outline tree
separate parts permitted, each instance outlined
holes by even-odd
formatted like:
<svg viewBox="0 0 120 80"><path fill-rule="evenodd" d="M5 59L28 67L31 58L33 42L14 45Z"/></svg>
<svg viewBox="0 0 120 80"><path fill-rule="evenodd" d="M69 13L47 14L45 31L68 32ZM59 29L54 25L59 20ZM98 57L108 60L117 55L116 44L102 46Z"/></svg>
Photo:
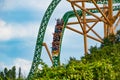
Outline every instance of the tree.
<svg viewBox="0 0 120 80"><path fill-rule="evenodd" d="M91 53L96 52L98 50L97 46L91 46L89 50L90 52Z"/></svg>
<svg viewBox="0 0 120 80"><path fill-rule="evenodd" d="M25 80L24 76L23 78L21 72L21 68L19 68L19 78L16 78L16 67L14 66L10 69L4 68L4 70L0 72L0 80Z"/></svg>
<svg viewBox="0 0 120 80"><path fill-rule="evenodd" d="M118 30L116 36L116 43L119 43L120 41L120 30Z"/></svg>
<svg viewBox="0 0 120 80"><path fill-rule="evenodd" d="M11 70L12 78L14 80L16 79L16 67L14 65Z"/></svg>
<svg viewBox="0 0 120 80"><path fill-rule="evenodd" d="M80 59L82 60L77 60L74 58L70 58L70 61L66 64L60 66L54 67L49 67L43 66L42 70L38 71L40 73L36 73L34 79L35 80L120 80L120 67L119 69L120 63L120 35L120 31L115 35L109 35L108 37L104 38L104 43L102 43L102 47L98 47L96 46L89 49L90 50L90 54L85 56Z"/></svg>
<svg viewBox="0 0 120 80"><path fill-rule="evenodd" d="M5 73L1 72L0 73L1 80L5 79L4 78L4 74Z"/></svg>
<svg viewBox="0 0 120 80"><path fill-rule="evenodd" d="M8 77L8 69L6 68L4 68L4 73L5 77Z"/></svg>
<svg viewBox="0 0 120 80"><path fill-rule="evenodd" d="M21 71L21 67L19 67L18 79L21 79L22 76Z"/></svg>
<svg viewBox="0 0 120 80"><path fill-rule="evenodd" d="M107 46L111 46L111 45L115 44L116 40L116 35L112 34L110 34L110 35L106 37L103 39L103 43L101 43L101 47Z"/></svg>

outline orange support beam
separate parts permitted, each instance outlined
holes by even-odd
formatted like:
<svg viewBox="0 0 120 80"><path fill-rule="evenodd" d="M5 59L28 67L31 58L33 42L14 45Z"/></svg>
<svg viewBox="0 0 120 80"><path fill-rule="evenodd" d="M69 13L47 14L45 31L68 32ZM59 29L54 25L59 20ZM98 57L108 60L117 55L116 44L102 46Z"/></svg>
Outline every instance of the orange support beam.
<svg viewBox="0 0 120 80"><path fill-rule="evenodd" d="M52 57L46 43L41 44L44 46L47 52L50 59L53 65L53 63Z"/></svg>

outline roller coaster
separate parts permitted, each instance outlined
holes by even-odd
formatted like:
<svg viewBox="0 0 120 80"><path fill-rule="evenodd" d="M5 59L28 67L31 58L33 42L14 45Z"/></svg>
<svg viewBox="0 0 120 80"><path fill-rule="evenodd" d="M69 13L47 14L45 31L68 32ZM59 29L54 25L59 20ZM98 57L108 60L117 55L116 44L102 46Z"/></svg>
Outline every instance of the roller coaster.
<svg viewBox="0 0 120 80"><path fill-rule="evenodd" d="M51 4L50 4L45 13L42 20L38 34L35 50L34 56L31 68L28 76L27 79L30 80L34 77L34 75L38 70L38 66L40 65L42 50L43 45L46 49L50 59L54 67L55 66L59 66L60 64L60 56L62 41L64 33L64 32L66 28L75 32L79 34L83 35L84 45L84 52L86 56L88 53L87 38L89 38L96 41L101 43L103 42L103 38L108 36L111 34L115 34L116 30L117 27L120 22L120 0L67 0L70 4L73 10L66 12L62 18L61 19L57 19L57 24L56 22L55 29L53 35L52 49L51 52L50 52L46 43L44 43L44 38L47 26L51 16L57 6L62 0L52 0ZM100 36L100 34L96 33L98 32L94 30L94 26L95 28L97 23L101 22L105 25L102 26L104 30L103 29L104 35L105 36ZM79 25L82 31L80 31L71 27L69 27L73 25ZM90 31L94 33L97 36L92 36L88 34ZM72 18L77 18L76 22L75 20L70 22L68 20ZM93 5L93 7L87 7L89 3ZM114 15L114 10L117 13L115 14ZM88 24L91 23L93 24ZM90 16L92 17L89 17Z"/></svg>

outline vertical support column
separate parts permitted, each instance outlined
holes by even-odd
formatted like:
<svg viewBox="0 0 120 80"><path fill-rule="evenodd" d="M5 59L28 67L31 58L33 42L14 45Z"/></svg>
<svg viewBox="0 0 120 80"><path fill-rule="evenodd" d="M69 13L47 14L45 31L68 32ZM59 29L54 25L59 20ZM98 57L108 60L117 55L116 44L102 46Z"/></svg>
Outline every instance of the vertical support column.
<svg viewBox="0 0 120 80"><path fill-rule="evenodd" d="M106 23L104 23L104 38L108 36L108 27Z"/></svg>
<svg viewBox="0 0 120 80"><path fill-rule="evenodd" d="M106 26L108 26L105 22L104 25L104 38L108 36L108 27ZM108 13L107 14L107 9L104 9L103 11L106 17L107 17ZM106 4L103 4L103 7L106 7Z"/></svg>
<svg viewBox="0 0 120 80"><path fill-rule="evenodd" d="M86 24L86 13L87 12L83 11L83 28L84 32L83 30L84 34L84 47L85 55L89 54L88 53L88 49L87 45L88 47L87 42L87 37ZM82 2L82 7L85 8L85 2Z"/></svg>
<svg viewBox="0 0 120 80"><path fill-rule="evenodd" d="M113 25L113 5L112 1L114 0L108 0L108 8L109 16L108 16L110 20L111 23L109 27L110 29L109 33L112 34L114 34Z"/></svg>

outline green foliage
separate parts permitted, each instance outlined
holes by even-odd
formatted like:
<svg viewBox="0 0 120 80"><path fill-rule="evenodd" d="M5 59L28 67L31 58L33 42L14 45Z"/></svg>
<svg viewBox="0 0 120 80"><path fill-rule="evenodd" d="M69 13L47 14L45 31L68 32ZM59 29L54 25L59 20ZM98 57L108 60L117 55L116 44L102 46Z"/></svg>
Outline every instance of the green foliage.
<svg viewBox="0 0 120 80"><path fill-rule="evenodd" d="M116 43L119 43L120 41L120 30L118 30L116 34L117 35L111 34L107 37L103 39L103 44L102 42L101 47L107 46L111 46Z"/></svg>
<svg viewBox="0 0 120 80"><path fill-rule="evenodd" d="M0 77L1 79L0 80L4 79L4 77L5 77L3 72L0 72Z"/></svg>
<svg viewBox="0 0 120 80"><path fill-rule="evenodd" d="M16 79L16 69L14 65L11 70L12 78L14 80Z"/></svg>
<svg viewBox="0 0 120 80"><path fill-rule="evenodd" d="M118 45L115 45L111 47L107 46L102 48L103 49L98 49L94 48L95 53L92 53L84 57L80 60L76 60L75 58L71 58L68 64L63 64L62 66L54 67L49 68L48 66L43 66L43 68L38 74L40 75L36 77L36 80L38 79L43 80L48 80L46 79L51 80L114 80L118 79L119 80L120 78L120 70L119 68L120 64L119 59L120 61L120 55L118 47L120 48L120 44L116 44Z"/></svg>
<svg viewBox="0 0 120 80"><path fill-rule="evenodd" d="M4 68L4 74L7 78L8 76L8 69L6 68Z"/></svg>
<svg viewBox="0 0 120 80"><path fill-rule="evenodd" d="M103 42L100 48L99 46L99 48L95 46L96 47L91 47L89 51L90 51L91 54L89 54L81 58L81 60L77 60L74 58L70 58L70 62L69 60L68 64L62 64L61 66L55 67L49 67L45 64L42 61L43 67L42 65L42 70L40 70L34 75L36 75L34 79L37 80L120 80L120 67L119 69L120 63L120 31L115 35L111 35L108 37L104 39L104 44Z"/></svg>
<svg viewBox="0 0 120 80"><path fill-rule="evenodd" d="M120 41L120 30L118 30L116 36L116 43L119 43Z"/></svg>
<svg viewBox="0 0 120 80"><path fill-rule="evenodd" d="M109 36L103 39L103 44L102 42L101 47L108 46L113 46L111 45L115 44L116 40L116 35L112 34L109 35Z"/></svg>
<svg viewBox="0 0 120 80"><path fill-rule="evenodd" d="M0 72L0 79L3 80L15 80L16 78L16 69L14 65L11 70L10 68L9 70L6 68L5 67L3 72Z"/></svg>
<svg viewBox="0 0 120 80"><path fill-rule="evenodd" d="M24 80L24 79L21 72L21 67L19 67L18 78L17 80Z"/></svg>
<svg viewBox="0 0 120 80"><path fill-rule="evenodd" d="M22 77L17 79L16 76L16 67L14 66L13 65L12 69L3 68L5 69L2 71L0 71L0 80L26 80L21 76Z"/></svg>

